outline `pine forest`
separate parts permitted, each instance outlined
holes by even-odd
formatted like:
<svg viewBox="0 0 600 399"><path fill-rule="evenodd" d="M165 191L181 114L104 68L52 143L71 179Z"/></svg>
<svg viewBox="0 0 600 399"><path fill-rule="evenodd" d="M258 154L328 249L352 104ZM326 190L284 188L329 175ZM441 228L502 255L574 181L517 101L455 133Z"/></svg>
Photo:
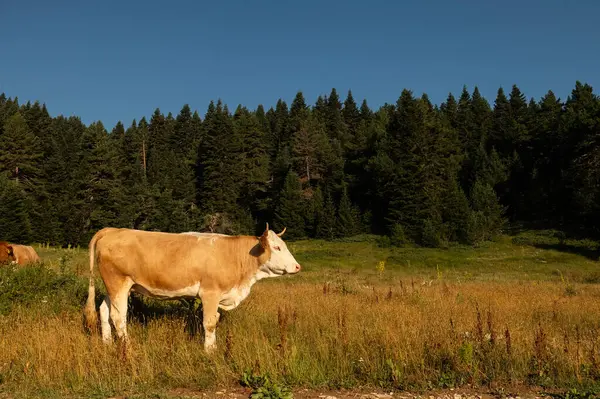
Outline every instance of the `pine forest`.
<svg viewBox="0 0 600 399"><path fill-rule="evenodd" d="M376 234L389 245L439 247L457 244L474 245L489 240L512 226L527 224L596 234L600 220L600 99L589 85L577 81L567 99L560 99L551 91L539 98L529 98L514 84L509 91L500 87L494 100L484 98L476 87L449 96L439 106L405 88L395 103L372 109L366 100L352 98L352 92L340 93L334 89L313 101L299 91L289 105L279 98L274 107L250 109L240 105L233 109L219 99L210 103L202 116L185 104L176 116L156 109L151 117L119 122L110 132L98 121L86 126L79 117L51 116L45 104L20 101L0 94L0 238L13 242L85 247L95 231L108 226L172 232L209 231L231 234L259 234L267 222L276 232L286 227L286 239L316 238L337 239L365 234Z"/></svg>

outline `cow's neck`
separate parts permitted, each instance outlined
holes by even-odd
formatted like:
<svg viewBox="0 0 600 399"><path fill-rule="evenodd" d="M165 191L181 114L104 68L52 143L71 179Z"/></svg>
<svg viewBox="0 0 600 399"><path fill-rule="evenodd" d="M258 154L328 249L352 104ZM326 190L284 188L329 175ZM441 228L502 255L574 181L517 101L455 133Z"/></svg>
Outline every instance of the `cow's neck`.
<svg viewBox="0 0 600 399"><path fill-rule="evenodd" d="M275 277L276 277L276 275L267 271L263 270L263 266L261 266L253 278L254 282L252 284L255 282L260 280L264 278Z"/></svg>
<svg viewBox="0 0 600 399"><path fill-rule="evenodd" d="M255 276L256 281L260 280L264 278L269 278L278 277L282 275L281 273L274 273L271 268L269 264L269 260L259 266Z"/></svg>

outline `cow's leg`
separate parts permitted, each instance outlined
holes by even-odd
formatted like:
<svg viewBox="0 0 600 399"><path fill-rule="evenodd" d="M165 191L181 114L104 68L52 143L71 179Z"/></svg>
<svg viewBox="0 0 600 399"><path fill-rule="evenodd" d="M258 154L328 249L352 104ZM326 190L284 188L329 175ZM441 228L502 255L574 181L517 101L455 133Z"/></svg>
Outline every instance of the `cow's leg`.
<svg viewBox="0 0 600 399"><path fill-rule="evenodd" d="M204 346L207 353L213 352L216 348L216 327L219 317L218 310L219 298L215 295L206 295L202 297L203 315L203 324L205 335L205 339Z"/></svg>
<svg viewBox="0 0 600 399"><path fill-rule="evenodd" d="M101 326L102 338L105 343L109 343L112 341L110 321L109 322L111 301L108 295L106 295L102 303L101 303L99 312L100 314Z"/></svg>
<svg viewBox="0 0 600 399"><path fill-rule="evenodd" d="M110 317L115 327L116 333L118 338L128 342L128 337L126 329L127 309L129 291L132 285L132 284L125 282L119 288L110 294Z"/></svg>

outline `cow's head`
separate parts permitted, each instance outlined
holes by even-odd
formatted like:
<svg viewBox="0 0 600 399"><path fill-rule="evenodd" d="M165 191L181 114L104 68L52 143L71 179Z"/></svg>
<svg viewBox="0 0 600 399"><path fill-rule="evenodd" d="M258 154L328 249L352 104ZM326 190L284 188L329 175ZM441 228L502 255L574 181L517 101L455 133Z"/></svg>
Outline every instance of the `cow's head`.
<svg viewBox="0 0 600 399"><path fill-rule="evenodd" d="M0 263L14 261L15 259L12 245L11 245L6 242L0 242Z"/></svg>
<svg viewBox="0 0 600 399"><path fill-rule="evenodd" d="M267 275L263 277L274 277L286 274L294 274L299 272L301 267L289 250L281 237L285 233L286 227L278 234L270 230L267 223L265 231L259 238L260 244L267 254L271 253L267 261L260 267L261 271Z"/></svg>

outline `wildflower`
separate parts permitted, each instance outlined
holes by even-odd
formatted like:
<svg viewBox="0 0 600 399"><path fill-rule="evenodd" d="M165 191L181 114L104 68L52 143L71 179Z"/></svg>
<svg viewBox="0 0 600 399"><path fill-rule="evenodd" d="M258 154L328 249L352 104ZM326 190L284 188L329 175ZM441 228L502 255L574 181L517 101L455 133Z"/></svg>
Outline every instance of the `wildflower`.
<svg viewBox="0 0 600 399"><path fill-rule="evenodd" d="M383 273L385 269L385 265L386 261L384 260L380 261L379 260L377 267L376 266L377 271L381 274Z"/></svg>

